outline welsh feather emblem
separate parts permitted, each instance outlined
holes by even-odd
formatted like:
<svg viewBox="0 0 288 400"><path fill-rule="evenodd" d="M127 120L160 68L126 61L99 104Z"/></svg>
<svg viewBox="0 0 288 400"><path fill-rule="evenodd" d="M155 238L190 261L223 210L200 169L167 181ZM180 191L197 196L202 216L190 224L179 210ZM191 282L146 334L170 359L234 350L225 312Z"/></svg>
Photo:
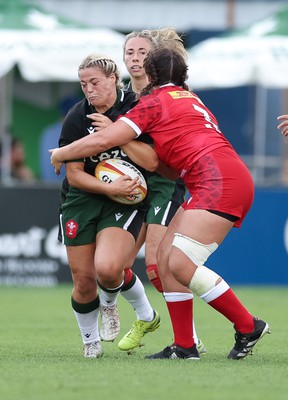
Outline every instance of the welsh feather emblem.
<svg viewBox="0 0 288 400"><path fill-rule="evenodd" d="M72 239L76 237L78 229L78 224L73 220L69 220L66 224L66 236Z"/></svg>

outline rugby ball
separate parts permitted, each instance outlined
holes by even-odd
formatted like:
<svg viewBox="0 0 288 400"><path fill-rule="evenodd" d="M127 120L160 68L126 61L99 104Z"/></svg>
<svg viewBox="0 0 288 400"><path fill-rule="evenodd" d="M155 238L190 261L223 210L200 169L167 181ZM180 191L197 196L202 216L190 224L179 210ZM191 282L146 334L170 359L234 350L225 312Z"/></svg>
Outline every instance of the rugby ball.
<svg viewBox="0 0 288 400"><path fill-rule="evenodd" d="M112 200L122 204L137 204L144 200L147 194L147 184L145 179L143 175L135 166L128 162L124 160L120 159L108 159L100 161L97 166L95 170L95 176L104 182L109 183L113 182L121 176L126 175L130 176L132 180L136 177L140 178L141 183L138 188L140 192L139 194L130 196L130 199L125 197L117 196L107 196Z"/></svg>

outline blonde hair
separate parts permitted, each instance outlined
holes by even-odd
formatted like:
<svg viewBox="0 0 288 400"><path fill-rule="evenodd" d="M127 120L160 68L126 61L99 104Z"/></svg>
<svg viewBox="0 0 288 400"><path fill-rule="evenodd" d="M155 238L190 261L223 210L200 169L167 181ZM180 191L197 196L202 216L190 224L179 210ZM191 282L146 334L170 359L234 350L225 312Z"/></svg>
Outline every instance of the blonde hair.
<svg viewBox="0 0 288 400"><path fill-rule="evenodd" d="M178 34L174 28L169 27L167 28L163 28L150 30L134 31L130 33L126 36L123 48L125 53L126 45L129 39L134 38L141 37L139 38L144 38L150 41L153 49L160 48L167 48L171 50L175 51L179 54L186 60L188 59L188 54L184 46L184 43L182 39Z"/></svg>
<svg viewBox="0 0 288 400"><path fill-rule="evenodd" d="M91 54L83 59L81 63L78 68L78 72L85 69L95 67L100 69L106 77L108 77L112 74L114 74L116 78L116 82L115 82L117 89L121 89L123 86L123 84L120 77L120 72L115 62L111 59L107 58L103 56L102 57L96 54Z"/></svg>

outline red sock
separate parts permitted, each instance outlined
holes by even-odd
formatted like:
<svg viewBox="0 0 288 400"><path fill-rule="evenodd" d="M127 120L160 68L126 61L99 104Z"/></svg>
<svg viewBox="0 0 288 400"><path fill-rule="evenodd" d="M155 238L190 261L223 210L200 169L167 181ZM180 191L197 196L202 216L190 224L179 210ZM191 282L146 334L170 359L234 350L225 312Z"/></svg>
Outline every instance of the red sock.
<svg viewBox="0 0 288 400"><path fill-rule="evenodd" d="M125 286L130 283L132 279L134 274L131 268L125 268L124 271L125 275L124 280L124 284L122 285L126 285Z"/></svg>
<svg viewBox="0 0 288 400"><path fill-rule="evenodd" d="M174 336L174 343L184 348L191 348L194 344L192 322L193 314L192 310L193 306L193 299L188 300L173 302L166 302L170 316L173 328Z"/></svg>
<svg viewBox="0 0 288 400"><path fill-rule="evenodd" d="M146 269L146 273L149 279L152 284L156 289L158 292L163 293L163 289L161 281L159 276L158 269L157 265L153 264L150 264Z"/></svg>
<svg viewBox="0 0 288 400"><path fill-rule="evenodd" d="M208 303L211 306L218 311L228 319L234 324L236 330L242 333L248 333L252 332L254 328L254 324L253 317L247 310L240 301L234 293L230 287L229 289L217 298Z"/></svg>

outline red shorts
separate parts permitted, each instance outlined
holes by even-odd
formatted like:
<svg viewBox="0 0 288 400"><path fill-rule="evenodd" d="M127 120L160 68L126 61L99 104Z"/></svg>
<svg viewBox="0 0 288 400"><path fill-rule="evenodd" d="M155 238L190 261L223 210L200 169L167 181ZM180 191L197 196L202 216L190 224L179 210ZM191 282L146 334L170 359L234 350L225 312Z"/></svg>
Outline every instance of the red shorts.
<svg viewBox="0 0 288 400"><path fill-rule="evenodd" d="M235 227L240 227L242 222L250 208L253 202L254 196L254 184L250 172L244 163L233 150L228 147L223 147L212 151L202 157L195 163L193 167L183 178L187 188L191 196L182 206L185 210L192 209L203 209L228 214L238 218L234 224Z"/></svg>

